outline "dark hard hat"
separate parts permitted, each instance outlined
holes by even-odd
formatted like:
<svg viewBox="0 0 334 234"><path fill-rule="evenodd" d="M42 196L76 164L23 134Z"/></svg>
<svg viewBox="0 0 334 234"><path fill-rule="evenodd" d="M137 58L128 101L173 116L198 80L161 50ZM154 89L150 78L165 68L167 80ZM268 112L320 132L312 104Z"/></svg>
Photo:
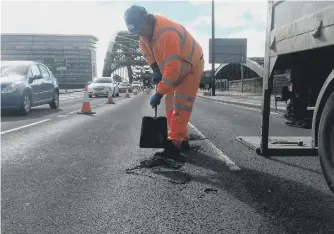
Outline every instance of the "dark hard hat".
<svg viewBox="0 0 334 234"><path fill-rule="evenodd" d="M133 5L127 9L124 14L124 19L128 29L129 34L139 34L141 31L143 27L144 23L144 18L147 13L146 9L144 7L136 5Z"/></svg>

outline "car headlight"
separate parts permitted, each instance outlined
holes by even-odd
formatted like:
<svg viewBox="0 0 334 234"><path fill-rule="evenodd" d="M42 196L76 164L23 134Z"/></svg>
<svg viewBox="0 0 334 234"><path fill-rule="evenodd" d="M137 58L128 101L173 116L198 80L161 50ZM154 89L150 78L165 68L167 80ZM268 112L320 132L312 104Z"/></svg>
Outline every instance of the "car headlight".
<svg viewBox="0 0 334 234"><path fill-rule="evenodd" d="M9 93L13 92L18 88L19 84L20 83L16 83L9 85L5 88L1 90L1 93Z"/></svg>

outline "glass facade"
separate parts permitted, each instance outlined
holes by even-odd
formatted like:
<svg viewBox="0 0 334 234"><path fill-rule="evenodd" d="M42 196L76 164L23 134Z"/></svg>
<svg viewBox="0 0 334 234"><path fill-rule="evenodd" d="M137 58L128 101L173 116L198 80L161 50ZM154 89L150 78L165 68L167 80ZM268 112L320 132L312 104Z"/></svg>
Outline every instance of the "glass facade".
<svg viewBox="0 0 334 234"><path fill-rule="evenodd" d="M42 35L8 34L1 34L1 60L29 60L42 62L47 65L57 79L61 88L81 88L89 81L91 81L93 76L96 76L96 49L95 45L98 40L96 37L87 35Z"/></svg>

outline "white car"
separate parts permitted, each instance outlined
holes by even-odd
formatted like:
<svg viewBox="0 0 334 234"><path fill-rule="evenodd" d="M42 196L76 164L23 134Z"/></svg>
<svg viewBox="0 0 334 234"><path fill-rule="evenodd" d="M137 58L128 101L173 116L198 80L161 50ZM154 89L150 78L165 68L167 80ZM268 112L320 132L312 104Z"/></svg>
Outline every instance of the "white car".
<svg viewBox="0 0 334 234"><path fill-rule="evenodd" d="M133 81L132 84L131 83L133 89L137 88L138 89L142 88L143 84L142 86L142 82L138 81Z"/></svg>
<svg viewBox="0 0 334 234"><path fill-rule="evenodd" d="M109 91L111 88L112 97L119 96L119 88L117 82L114 81L113 78L109 77L95 77L92 82L89 83L88 88L89 97L91 97L94 95L95 97L102 96L108 96Z"/></svg>
<svg viewBox="0 0 334 234"><path fill-rule="evenodd" d="M132 91L132 87L130 83L126 82L121 82L119 85L119 89L121 93L126 92L127 89L130 94Z"/></svg>

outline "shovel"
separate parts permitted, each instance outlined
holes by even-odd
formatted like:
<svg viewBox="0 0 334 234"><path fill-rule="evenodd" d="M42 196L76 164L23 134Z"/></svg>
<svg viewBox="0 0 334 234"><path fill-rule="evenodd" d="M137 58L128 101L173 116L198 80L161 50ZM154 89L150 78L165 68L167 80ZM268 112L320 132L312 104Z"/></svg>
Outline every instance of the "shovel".
<svg viewBox="0 0 334 234"><path fill-rule="evenodd" d="M163 116L157 117L157 106L155 106L154 109L155 114L154 117L148 116L144 116L142 119L141 132L139 146L141 148L164 148L166 142L168 137L167 122L167 118Z"/></svg>

